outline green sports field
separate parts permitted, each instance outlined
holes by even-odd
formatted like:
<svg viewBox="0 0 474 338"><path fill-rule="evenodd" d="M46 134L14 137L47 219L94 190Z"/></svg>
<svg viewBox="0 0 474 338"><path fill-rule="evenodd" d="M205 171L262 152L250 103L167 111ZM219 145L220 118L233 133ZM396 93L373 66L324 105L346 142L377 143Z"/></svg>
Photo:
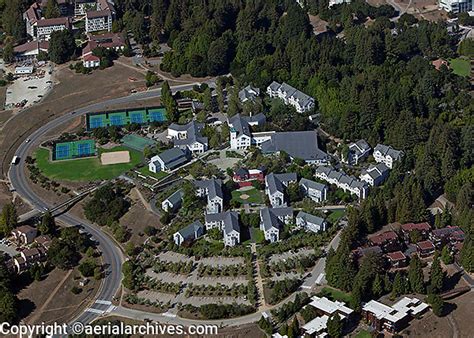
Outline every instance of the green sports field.
<svg viewBox="0 0 474 338"><path fill-rule="evenodd" d="M100 162L100 157L77 159L52 163L49 159L51 153L48 149L41 148L36 151L35 156L37 165L43 174L51 179L84 182L98 180L103 180L115 178L129 170L141 162L143 157L140 152L121 146L110 149L99 149L99 154L106 152L111 152L129 150L131 159L130 163L120 164L115 164L103 166Z"/></svg>
<svg viewBox="0 0 474 338"><path fill-rule="evenodd" d="M246 191L236 190L232 191L232 199L237 201L242 204L248 203L252 203L259 204L263 203L263 199L262 192L254 188L251 189ZM248 195L248 199L242 199L241 196L244 195Z"/></svg>
<svg viewBox="0 0 474 338"><path fill-rule="evenodd" d="M469 76L471 72L471 68L470 61L466 59L460 58L456 58L458 59L451 59L450 62L450 66L452 69L454 74L465 77Z"/></svg>

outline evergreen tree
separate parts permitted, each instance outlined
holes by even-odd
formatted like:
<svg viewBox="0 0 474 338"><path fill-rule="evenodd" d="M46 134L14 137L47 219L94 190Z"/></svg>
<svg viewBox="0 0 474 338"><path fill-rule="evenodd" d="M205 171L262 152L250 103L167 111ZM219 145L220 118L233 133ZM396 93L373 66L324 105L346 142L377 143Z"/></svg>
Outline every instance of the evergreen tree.
<svg viewBox="0 0 474 338"><path fill-rule="evenodd" d="M406 293L407 291L407 282L405 276L399 271L396 272L392 287L392 298L395 298Z"/></svg>
<svg viewBox="0 0 474 338"><path fill-rule="evenodd" d="M38 227L39 232L44 235L49 234L54 234L56 230L56 226L54 218L49 211L44 214Z"/></svg>
<svg viewBox="0 0 474 338"><path fill-rule="evenodd" d="M443 289L445 274L441 266L440 261L438 254L435 254L435 257L432 264L430 274L430 292L434 293L438 293L442 291Z"/></svg>
<svg viewBox="0 0 474 338"><path fill-rule="evenodd" d="M22 18L23 12L25 10L24 5L25 4L23 0L9 0L4 2L5 6L2 13L2 27L6 34L13 37L14 42L19 42L26 37L26 26Z"/></svg>
<svg viewBox="0 0 474 338"><path fill-rule="evenodd" d="M17 226L17 214L15 206L11 203L10 203L3 206L2 211L0 217L0 235L4 236L4 237L9 235L13 229Z"/></svg>
<svg viewBox="0 0 474 338"><path fill-rule="evenodd" d="M14 56L14 50L13 43L10 41L9 41L4 45L3 52L3 59L5 62L6 63L13 63L15 59Z"/></svg>
<svg viewBox="0 0 474 338"><path fill-rule="evenodd" d="M343 336L343 323L341 320L340 316L336 312L336 314L330 317L327 322L327 329L328 333L331 338L338 338Z"/></svg>
<svg viewBox="0 0 474 338"><path fill-rule="evenodd" d="M444 313L444 307L445 305L443 299L437 294L429 294L427 298L427 302L431 305L432 310L435 315L439 317L443 315Z"/></svg>
<svg viewBox="0 0 474 338"><path fill-rule="evenodd" d="M471 240L469 235L467 235L463 243L463 246L461 252L460 258L460 262L464 269L469 272L473 272L474 270L474 246L472 240Z"/></svg>
<svg viewBox="0 0 474 338"><path fill-rule="evenodd" d="M219 110L220 112L224 112L225 104L223 89L223 86L221 78L218 78L216 82L217 101Z"/></svg>
<svg viewBox="0 0 474 338"><path fill-rule="evenodd" d="M171 88L170 87L168 81L165 81L162 86L161 91L161 100L163 104L166 109L166 114L168 121L172 122L177 120L178 117L177 104L172 94Z"/></svg>
<svg viewBox="0 0 474 338"><path fill-rule="evenodd" d="M295 338L299 337L300 332L299 323L296 317L295 316L291 324L289 325L288 330L288 338Z"/></svg>
<svg viewBox="0 0 474 338"><path fill-rule="evenodd" d="M411 258L408 273L408 278L411 290L416 293L424 293L425 289L424 284L423 272L422 267L422 263L418 256L416 254L415 256Z"/></svg>
<svg viewBox="0 0 474 338"><path fill-rule="evenodd" d="M55 18L59 17L61 13L57 2L56 0L48 0L44 14L44 16L46 19Z"/></svg>
<svg viewBox="0 0 474 338"><path fill-rule="evenodd" d="M238 96L238 90L237 85L235 85L231 87L228 87L228 91L229 97L227 113L228 117L231 117L239 113L241 109L240 104L240 100Z"/></svg>
<svg viewBox="0 0 474 338"><path fill-rule="evenodd" d="M212 95L210 87L207 87L204 92L203 95L203 102L204 110L210 112L212 111Z"/></svg>
<svg viewBox="0 0 474 338"><path fill-rule="evenodd" d="M374 296L374 297L378 298L383 295L384 291L383 279L381 278L380 274L376 274L375 278L372 285L372 293Z"/></svg>
<svg viewBox="0 0 474 338"><path fill-rule="evenodd" d="M48 52L51 61L57 64L61 64L69 61L74 54L76 49L75 38L69 30L63 30L61 31L56 31L51 33Z"/></svg>
<svg viewBox="0 0 474 338"><path fill-rule="evenodd" d="M447 264L452 264L454 261L454 259L449 250L448 246L446 245L442 248L441 255L441 260L442 260L444 264L449 265Z"/></svg>

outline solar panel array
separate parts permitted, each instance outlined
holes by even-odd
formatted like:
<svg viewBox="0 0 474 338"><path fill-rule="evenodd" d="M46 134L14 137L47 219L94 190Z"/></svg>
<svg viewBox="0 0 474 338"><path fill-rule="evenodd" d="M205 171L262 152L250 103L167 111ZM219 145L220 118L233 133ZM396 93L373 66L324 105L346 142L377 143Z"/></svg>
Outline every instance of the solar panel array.
<svg viewBox="0 0 474 338"><path fill-rule="evenodd" d="M129 109L117 111L111 111L88 113L86 117L87 130L103 127L115 126L120 127L133 123L144 125L154 122L162 122L166 121L166 109L162 107L149 107L151 108Z"/></svg>

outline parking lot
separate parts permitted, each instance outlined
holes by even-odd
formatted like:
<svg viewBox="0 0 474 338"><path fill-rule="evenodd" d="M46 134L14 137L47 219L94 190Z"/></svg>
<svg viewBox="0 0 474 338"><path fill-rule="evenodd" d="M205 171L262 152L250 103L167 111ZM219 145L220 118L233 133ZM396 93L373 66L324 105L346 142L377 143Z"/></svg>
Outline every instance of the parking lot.
<svg viewBox="0 0 474 338"><path fill-rule="evenodd" d="M52 77L49 66L45 66L41 69L45 71L44 77L39 77L34 74L18 78L7 88L5 104L6 108L13 108L17 104L25 100L27 101L24 107L30 106L40 101L53 87Z"/></svg>

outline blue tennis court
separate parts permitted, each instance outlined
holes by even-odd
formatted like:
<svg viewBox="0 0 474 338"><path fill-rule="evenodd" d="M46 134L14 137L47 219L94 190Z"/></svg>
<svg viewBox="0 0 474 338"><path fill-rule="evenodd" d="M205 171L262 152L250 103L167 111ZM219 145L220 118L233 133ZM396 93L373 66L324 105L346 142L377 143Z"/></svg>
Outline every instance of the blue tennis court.
<svg viewBox="0 0 474 338"><path fill-rule="evenodd" d="M153 122L161 122L166 121L165 111L163 110L153 109L155 110L149 110L150 121Z"/></svg>
<svg viewBox="0 0 474 338"><path fill-rule="evenodd" d="M91 154L92 146L90 143L80 143L82 144L78 144L77 149L79 158L80 157L87 156Z"/></svg>
<svg viewBox="0 0 474 338"><path fill-rule="evenodd" d="M90 139L86 139L84 140L56 143L53 148L52 159L53 161L62 160L66 160L87 157L96 155L96 150L95 141Z"/></svg>
<svg viewBox="0 0 474 338"><path fill-rule="evenodd" d="M123 126L125 124L124 121L123 116L115 115L114 116L110 116L110 122L112 126Z"/></svg>
<svg viewBox="0 0 474 338"><path fill-rule="evenodd" d="M55 159L58 160L66 159L70 158L70 145L68 144L57 144L55 148Z"/></svg>
<svg viewBox="0 0 474 338"><path fill-rule="evenodd" d="M164 122L167 120L166 113L166 109L162 107L150 107L148 108L142 108L128 109L117 111L107 111L92 113L88 113L86 118L88 130L104 127L114 126L119 127L125 126L131 123L143 125L153 122Z"/></svg>
<svg viewBox="0 0 474 338"><path fill-rule="evenodd" d="M130 113L130 119L131 123L135 123L142 124L144 122L143 115L142 113Z"/></svg>
<svg viewBox="0 0 474 338"><path fill-rule="evenodd" d="M101 116L90 116L89 122L90 128L94 129L97 128L103 127L103 117Z"/></svg>

